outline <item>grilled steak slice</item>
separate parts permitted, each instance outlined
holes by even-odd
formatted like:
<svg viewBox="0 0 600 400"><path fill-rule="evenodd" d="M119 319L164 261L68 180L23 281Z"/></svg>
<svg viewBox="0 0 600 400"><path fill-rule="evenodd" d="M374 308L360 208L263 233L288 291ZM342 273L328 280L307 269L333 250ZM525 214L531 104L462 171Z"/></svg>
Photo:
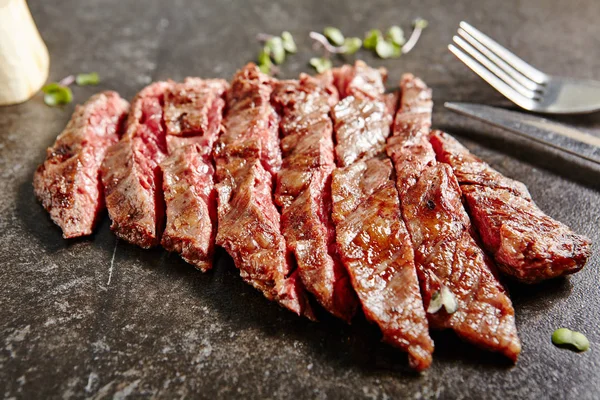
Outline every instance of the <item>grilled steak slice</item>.
<svg viewBox="0 0 600 400"><path fill-rule="evenodd" d="M334 68L333 73L334 83L338 90L341 98L345 98L351 96L364 99L381 100L385 89L384 85L387 78L387 70L384 68L375 69L368 66L365 62L358 60L354 66L346 65L339 68Z"/></svg>
<svg viewBox="0 0 600 400"><path fill-rule="evenodd" d="M493 256L502 272L525 283L531 283L576 272L582 268L591 254L591 242L586 238L576 234L565 225L544 214L531 199L524 184L507 178L471 153L455 139L447 134L435 130L429 138L440 161L450 164L459 182L474 224L479 232L481 240L487 249Z"/></svg>
<svg viewBox="0 0 600 400"><path fill-rule="evenodd" d="M212 267L217 218L216 203L216 193L213 179L212 148L221 130L222 113L225 103L223 97L228 86L225 80L203 80L196 78L187 78L184 83L176 84L165 93L164 114L169 155L161 164L166 212L166 226L161 242L166 249L180 253L183 259L205 272Z"/></svg>
<svg viewBox="0 0 600 400"><path fill-rule="evenodd" d="M335 82L343 98L333 109L331 113L333 121L337 144L335 148L337 165L341 167L348 166L359 160L371 158L385 149L386 138L389 136L392 119L388 106L391 100L383 95L386 76L385 70L376 70L369 67L361 61L357 61L354 67L344 66L334 71Z"/></svg>
<svg viewBox="0 0 600 400"><path fill-rule="evenodd" d="M66 128L57 138L53 146L48 148L45 162L38 167L34 175L34 192L54 221L62 229L64 238L72 238L91 234L104 207L103 193L99 175L100 166L108 148L118 141L129 106L128 102L122 99L116 92L106 91L93 96L83 105L78 105Z"/></svg>
<svg viewBox="0 0 600 400"><path fill-rule="evenodd" d="M272 102L281 117L280 128L283 163L277 177L275 200L282 210L282 231L286 240L288 249L294 254L299 275L307 290L312 293L321 305L327 310L338 317L349 322L355 313L357 302L347 274L336 253L335 244L335 229L331 220L331 207L330 182L331 172L335 167L333 155L332 124L328 114L330 110L330 103L334 103L337 98L337 91L328 90L320 86L322 82L306 75L301 75L300 81L281 81L275 87L272 96Z"/></svg>
<svg viewBox="0 0 600 400"><path fill-rule="evenodd" d="M218 207L218 229L216 243L224 247L234 260L243 279L261 291L269 299L274 300L297 314L314 318L304 287L296 271L292 269L281 228L280 216L272 197L273 173L280 167L280 155L278 133L278 117L270 102L272 90L272 80L260 72L255 65L249 64L236 74L227 96L229 109L224 120L225 132L220 138L216 148Z"/></svg>
<svg viewBox="0 0 600 400"><path fill-rule="evenodd" d="M227 117L225 121L225 130L222 134L215 150L217 157L217 161L227 159L226 151L236 147L240 143L250 141L257 142L260 149L259 154L264 168L273 176L277 173L281 165L281 151L279 147L278 130L279 118L270 103L270 96L272 92L272 79L266 75L257 73L256 67L250 64L238 71L231 84L231 88L227 94Z"/></svg>
<svg viewBox="0 0 600 400"><path fill-rule="evenodd" d="M164 202L162 194L162 176L159 165L167 153L167 149L163 119L163 105L165 92L174 85L170 82L156 82L143 89L133 100L124 136L119 142L110 147L101 168L102 181L104 186L107 209L112 222L111 228L116 235L131 243L147 248L158 246L164 223Z"/></svg>
<svg viewBox="0 0 600 400"><path fill-rule="evenodd" d="M450 328L465 340L484 348L502 353L515 362L521 349L516 330L513 307L510 300L495 275L493 265L475 241L469 219L461 202L460 188L451 168L445 164L436 164L434 151L428 140L432 106L430 92L423 82L411 75L404 75L401 84L402 89L401 104L394 126L394 137L388 141L388 153L395 164L403 218L405 222L414 247L416 264L425 308L428 312L429 322L435 328ZM444 306L440 308L439 299Z"/></svg>
<svg viewBox="0 0 600 400"><path fill-rule="evenodd" d="M352 282L361 302L366 317L381 328L384 341L408 352L411 367L420 371L429 367L432 361L433 343L429 336L427 319L420 292L413 256L413 249L400 210L398 195L394 182L391 178L392 172L391 161L373 158L333 172L332 191L338 194L334 198L334 210L337 232L337 241L344 264L350 274Z"/></svg>

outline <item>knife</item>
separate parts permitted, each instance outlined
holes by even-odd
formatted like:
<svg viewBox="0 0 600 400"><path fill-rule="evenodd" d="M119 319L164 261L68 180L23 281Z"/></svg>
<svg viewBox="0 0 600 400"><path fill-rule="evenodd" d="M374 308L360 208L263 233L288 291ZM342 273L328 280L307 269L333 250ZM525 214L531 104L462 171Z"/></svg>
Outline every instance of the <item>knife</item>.
<svg viewBox="0 0 600 400"><path fill-rule="evenodd" d="M490 106L468 103L459 103L445 102L445 107L453 111L510 131L519 135L564 151L587 160L600 164L600 138L582 132L576 129L535 116L519 112L507 110Z"/></svg>

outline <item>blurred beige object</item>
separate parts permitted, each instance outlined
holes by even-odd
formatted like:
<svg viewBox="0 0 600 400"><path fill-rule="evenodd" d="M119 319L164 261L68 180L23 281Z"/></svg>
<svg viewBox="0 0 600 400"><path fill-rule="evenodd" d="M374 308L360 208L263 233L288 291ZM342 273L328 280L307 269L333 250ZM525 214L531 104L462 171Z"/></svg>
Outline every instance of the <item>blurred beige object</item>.
<svg viewBox="0 0 600 400"><path fill-rule="evenodd" d="M16 104L26 101L38 92L48 77L49 59L48 51L37 29L25 0L0 0L0 105Z"/></svg>

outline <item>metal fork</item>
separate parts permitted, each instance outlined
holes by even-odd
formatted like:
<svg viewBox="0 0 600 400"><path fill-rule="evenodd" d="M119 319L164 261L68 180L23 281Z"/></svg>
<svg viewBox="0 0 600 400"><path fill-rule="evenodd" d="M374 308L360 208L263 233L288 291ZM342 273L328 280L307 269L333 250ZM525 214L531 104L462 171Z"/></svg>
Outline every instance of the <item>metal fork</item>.
<svg viewBox="0 0 600 400"><path fill-rule="evenodd" d="M467 23L462 21L458 30L458 36L454 36L453 40L456 45L450 44L447 48L472 70L510 100L526 110L550 114L588 113L600 110L600 81L584 80L552 76L542 72L527 63L489 37Z"/></svg>

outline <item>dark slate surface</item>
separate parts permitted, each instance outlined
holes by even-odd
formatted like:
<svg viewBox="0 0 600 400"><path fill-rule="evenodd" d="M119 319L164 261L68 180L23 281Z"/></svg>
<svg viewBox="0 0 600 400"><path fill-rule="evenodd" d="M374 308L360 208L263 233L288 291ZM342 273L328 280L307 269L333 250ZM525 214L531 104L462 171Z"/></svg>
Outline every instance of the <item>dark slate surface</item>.
<svg viewBox="0 0 600 400"><path fill-rule="evenodd" d="M448 333L435 333L436 349L433 367L421 377L409 371L405 355L379 343L377 330L360 319L350 327L326 317L320 324L300 319L269 302L242 281L230 260L221 252L214 272L203 274L161 250L145 251L115 240L106 217L93 237L66 242L33 197L31 180L34 169L69 118L74 105L59 109L45 107L39 95L24 105L0 108L0 394L5 398L74 398L177 397L426 399L431 398L523 398L592 399L600 397L600 310L599 269L600 169L523 140L443 111L442 101L457 100L506 105L506 101L455 60L445 48L461 18L473 23L547 72L600 79L600 1L466 1L462 2L414 1L267 1L66 1L54 2L37 0L29 5L52 55L51 80L82 71L98 71L103 79L100 87L74 88L76 101L82 102L98 89L115 89L129 99L149 81L193 75L230 78L236 69L255 57L258 47L253 37L260 31L278 33L286 28L294 34L302 51L283 66L284 77L292 77L305 70L311 54L307 33L332 24L346 32L359 35L369 28L399 23L407 27L414 16L425 16L431 24L414 52L399 60L373 62L388 67L392 83L406 70L421 75L433 88L436 102L435 123L462 137L467 145L499 170L526 183L541 208L595 241L593 256L585 270L571 278L529 287L510 285L524 350L518 364L512 367L500 357L473 348ZM554 348L549 339L553 329L564 326L585 332L592 344L591 350L581 355ZM562 119L586 130L600 134L600 114Z"/></svg>

